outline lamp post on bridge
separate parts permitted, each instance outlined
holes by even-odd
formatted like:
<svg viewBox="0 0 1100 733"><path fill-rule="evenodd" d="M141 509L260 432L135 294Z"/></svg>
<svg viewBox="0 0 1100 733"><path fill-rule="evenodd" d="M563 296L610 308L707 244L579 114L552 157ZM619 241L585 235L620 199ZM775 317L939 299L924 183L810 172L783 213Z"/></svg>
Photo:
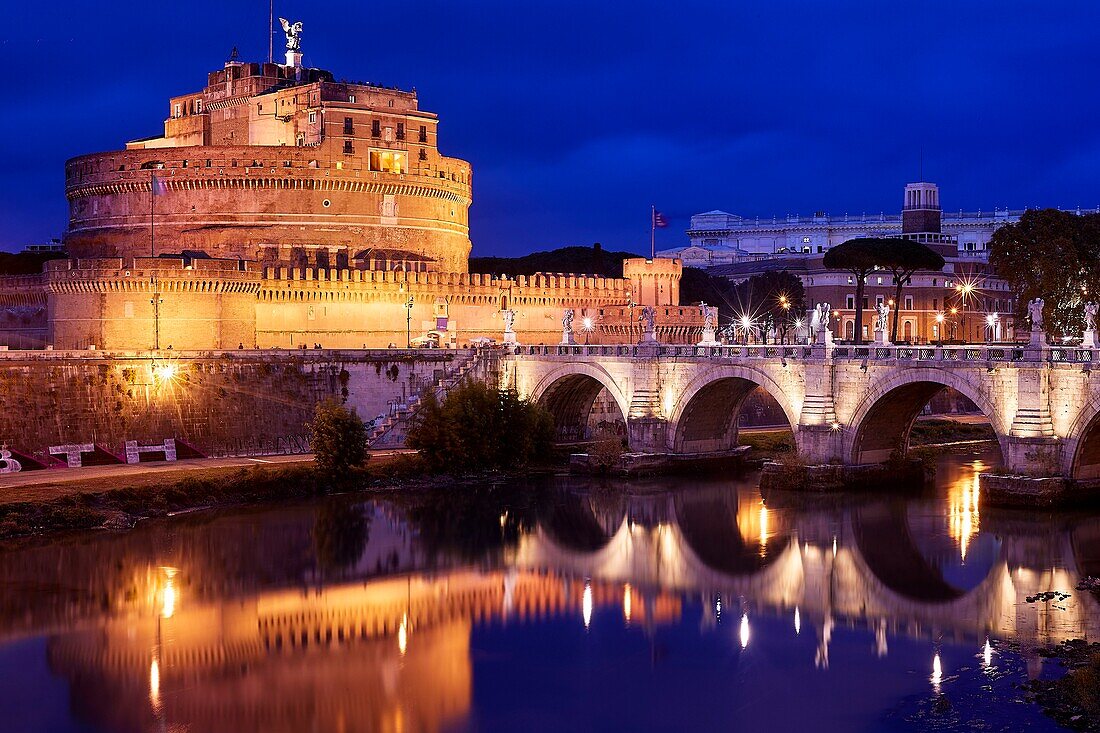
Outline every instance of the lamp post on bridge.
<svg viewBox="0 0 1100 733"><path fill-rule="evenodd" d="M404 305L407 312L407 348L411 348L411 312L414 305L414 299L412 295L409 295Z"/></svg>

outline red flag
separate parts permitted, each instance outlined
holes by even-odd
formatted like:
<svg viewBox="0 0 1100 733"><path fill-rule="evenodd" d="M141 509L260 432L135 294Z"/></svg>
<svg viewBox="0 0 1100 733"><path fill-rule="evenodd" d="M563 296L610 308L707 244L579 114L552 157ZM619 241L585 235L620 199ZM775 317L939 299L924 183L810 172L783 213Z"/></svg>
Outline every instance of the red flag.
<svg viewBox="0 0 1100 733"><path fill-rule="evenodd" d="M654 209L653 212L653 219L652 224L654 228L664 228L668 226L668 221L664 214Z"/></svg>

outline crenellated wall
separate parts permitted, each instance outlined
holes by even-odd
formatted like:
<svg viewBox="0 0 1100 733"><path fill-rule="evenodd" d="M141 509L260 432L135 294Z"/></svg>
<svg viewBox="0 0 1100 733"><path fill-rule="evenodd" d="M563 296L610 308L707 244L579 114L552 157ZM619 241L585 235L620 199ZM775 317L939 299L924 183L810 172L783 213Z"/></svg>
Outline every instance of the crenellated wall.
<svg viewBox="0 0 1100 733"><path fill-rule="evenodd" d="M243 261L196 259L187 264L182 259L138 258L134 259L60 260L48 262L43 279L48 298L49 342L57 349L155 349L222 349L254 346L255 300L260 284L260 274Z"/></svg>

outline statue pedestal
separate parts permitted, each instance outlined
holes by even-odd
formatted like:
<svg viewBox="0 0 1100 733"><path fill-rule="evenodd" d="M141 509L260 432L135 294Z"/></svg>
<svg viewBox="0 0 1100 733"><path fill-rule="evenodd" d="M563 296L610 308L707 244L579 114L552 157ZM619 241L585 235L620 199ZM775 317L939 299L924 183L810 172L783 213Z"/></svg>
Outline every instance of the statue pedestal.
<svg viewBox="0 0 1100 733"><path fill-rule="evenodd" d="M1048 345L1045 332L1041 330L1031 329L1030 336L1029 347L1034 348L1041 348Z"/></svg>
<svg viewBox="0 0 1100 733"><path fill-rule="evenodd" d="M563 330L562 337L560 345L575 345L576 343L574 333L572 330Z"/></svg>
<svg viewBox="0 0 1100 733"><path fill-rule="evenodd" d="M656 345L659 343L656 338L654 330L648 330L643 331L640 342L641 345Z"/></svg>
<svg viewBox="0 0 1100 733"><path fill-rule="evenodd" d="M503 335L503 343L507 345L512 345L519 346L516 336L516 332L510 330L506 330Z"/></svg>
<svg viewBox="0 0 1100 733"><path fill-rule="evenodd" d="M877 329L875 331L875 344L883 346L890 346L891 344L888 339L888 331Z"/></svg>
<svg viewBox="0 0 1100 733"><path fill-rule="evenodd" d="M1091 349L1096 347L1096 338L1095 331L1088 329L1084 333L1081 347Z"/></svg>
<svg viewBox="0 0 1100 733"><path fill-rule="evenodd" d="M707 347L719 346L720 345L716 338L715 329L704 327L702 335L702 340L696 345Z"/></svg>
<svg viewBox="0 0 1100 733"><path fill-rule="evenodd" d="M286 53L286 66L294 68L300 68L302 63L302 53L288 50Z"/></svg>
<svg viewBox="0 0 1100 733"><path fill-rule="evenodd" d="M831 346L833 340L832 331L829 329L822 329L815 334L814 343L821 345L826 345Z"/></svg>

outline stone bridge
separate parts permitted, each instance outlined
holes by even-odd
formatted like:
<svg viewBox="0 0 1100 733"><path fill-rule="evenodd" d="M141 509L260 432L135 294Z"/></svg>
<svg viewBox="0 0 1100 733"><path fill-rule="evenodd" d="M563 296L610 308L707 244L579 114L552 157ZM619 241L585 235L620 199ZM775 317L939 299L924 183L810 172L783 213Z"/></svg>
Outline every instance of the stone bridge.
<svg viewBox="0 0 1100 733"><path fill-rule="evenodd" d="M546 405L553 414L560 436L581 433L596 397L604 390L620 408L627 427L629 448L635 452L682 454L721 452L737 446L737 416L749 392L760 386L780 404L792 429L798 454L808 463L880 464L896 449L906 450L912 423L935 393L949 386L973 401L992 425L1008 471L1023 476L1087 479L1100 477L1100 382L1091 381L1091 366L1100 356L1096 349L989 345L949 346L887 346L781 345L776 346L523 346L501 360L501 382Z"/></svg>

